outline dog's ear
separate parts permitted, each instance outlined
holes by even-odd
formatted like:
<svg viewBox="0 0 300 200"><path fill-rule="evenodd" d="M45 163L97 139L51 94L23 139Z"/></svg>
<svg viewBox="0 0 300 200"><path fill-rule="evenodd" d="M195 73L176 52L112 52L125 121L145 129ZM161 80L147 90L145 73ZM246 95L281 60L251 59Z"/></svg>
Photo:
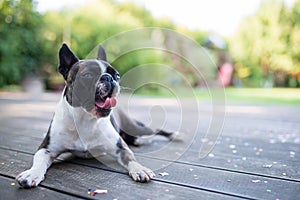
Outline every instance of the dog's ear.
<svg viewBox="0 0 300 200"><path fill-rule="evenodd" d="M98 49L98 53L97 58L98 60L102 60L107 61L107 58L105 50L103 46L101 45L99 45Z"/></svg>
<svg viewBox="0 0 300 200"><path fill-rule="evenodd" d="M63 43L63 44L59 51L59 65L58 69L60 73L61 73L65 80L67 80L67 76L69 72L70 69L73 65L74 64L80 60L77 57L70 49L67 45L68 44Z"/></svg>

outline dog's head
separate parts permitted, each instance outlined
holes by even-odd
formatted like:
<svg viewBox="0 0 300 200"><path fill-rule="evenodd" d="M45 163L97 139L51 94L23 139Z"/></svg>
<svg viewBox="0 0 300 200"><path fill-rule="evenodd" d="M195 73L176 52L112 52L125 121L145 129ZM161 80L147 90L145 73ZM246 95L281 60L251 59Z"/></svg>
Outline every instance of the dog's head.
<svg viewBox="0 0 300 200"><path fill-rule="evenodd" d="M69 104L74 107L80 107L99 118L108 116L110 114L112 107L115 107L117 102L116 97L119 92L119 83L120 76L117 70L116 70L107 62L106 55L104 48L100 45L98 51L98 55L97 59L89 60L79 60L76 55L72 52L66 44L63 44L59 51L59 65L58 69L66 81L66 85L64 95Z"/></svg>

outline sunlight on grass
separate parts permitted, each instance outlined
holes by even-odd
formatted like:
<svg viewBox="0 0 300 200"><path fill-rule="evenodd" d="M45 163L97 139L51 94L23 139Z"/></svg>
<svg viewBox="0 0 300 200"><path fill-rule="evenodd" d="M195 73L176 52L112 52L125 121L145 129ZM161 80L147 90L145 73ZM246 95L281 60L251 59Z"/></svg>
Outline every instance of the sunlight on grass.
<svg viewBox="0 0 300 200"><path fill-rule="evenodd" d="M229 102L239 102L268 103L289 104L300 105L300 89L280 88L270 88L266 89L262 88L226 88L225 91L226 96L226 100Z"/></svg>
<svg viewBox="0 0 300 200"><path fill-rule="evenodd" d="M225 88L225 98L228 103L232 102L253 103L289 104L294 105L300 105L300 89L282 88L267 88L269 89L261 88ZM170 91L164 90L158 89L160 90L144 90L136 91L135 94L140 95L146 96L163 97L170 97L170 98L178 96L183 97L188 97L192 98L196 96L200 100L210 100L211 96L210 94L211 90L203 89L194 89L195 94L190 94L186 92L188 91L183 90L179 90L180 95L170 93Z"/></svg>

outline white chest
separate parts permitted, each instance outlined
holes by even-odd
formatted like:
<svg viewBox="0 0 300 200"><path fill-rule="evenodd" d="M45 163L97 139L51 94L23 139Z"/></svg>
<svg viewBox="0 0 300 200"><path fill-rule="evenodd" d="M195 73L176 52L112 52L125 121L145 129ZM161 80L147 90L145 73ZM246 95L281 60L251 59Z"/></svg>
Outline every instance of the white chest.
<svg viewBox="0 0 300 200"><path fill-rule="evenodd" d="M116 151L116 145L120 136L119 135L114 128L111 123L109 117L103 118L97 118L93 116L89 113L85 111L81 108L74 108L68 105L66 107L66 102L60 102L59 107L56 111L53 121L53 133L51 137L57 144L59 146L65 150L73 151L77 151L84 152L94 150L106 152L109 151Z"/></svg>

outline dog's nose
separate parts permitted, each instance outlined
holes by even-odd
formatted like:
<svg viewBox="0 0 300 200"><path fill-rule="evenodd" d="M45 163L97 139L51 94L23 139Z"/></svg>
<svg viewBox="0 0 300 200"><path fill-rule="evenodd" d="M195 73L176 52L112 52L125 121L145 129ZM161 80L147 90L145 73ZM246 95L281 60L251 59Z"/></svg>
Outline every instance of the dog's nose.
<svg viewBox="0 0 300 200"><path fill-rule="evenodd" d="M100 81L105 82L112 82L113 80L112 76L108 74L103 74L100 79Z"/></svg>

